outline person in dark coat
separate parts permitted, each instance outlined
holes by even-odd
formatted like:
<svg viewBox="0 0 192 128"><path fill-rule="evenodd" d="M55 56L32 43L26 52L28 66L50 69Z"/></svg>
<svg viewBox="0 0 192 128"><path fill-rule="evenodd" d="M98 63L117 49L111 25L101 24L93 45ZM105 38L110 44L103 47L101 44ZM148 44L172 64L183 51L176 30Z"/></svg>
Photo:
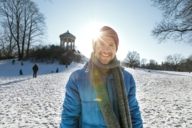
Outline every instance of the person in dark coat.
<svg viewBox="0 0 192 128"><path fill-rule="evenodd" d="M19 71L20 76L21 75L23 75L23 72L21 68Z"/></svg>
<svg viewBox="0 0 192 128"><path fill-rule="evenodd" d="M117 48L118 50L119 40L117 34L111 27L105 26L100 29L100 34L97 38L93 40L93 51L91 57L89 61L84 67L73 72L70 77L66 85L65 97L63 105L63 110L61 115L61 119L60 128L143 128L143 122L142 120L138 102L136 98L136 87L135 82L133 77L127 70L123 69L120 65L120 61L117 60L116 56Z"/></svg>
<svg viewBox="0 0 192 128"><path fill-rule="evenodd" d="M60 72L59 71L59 68L56 68L56 73Z"/></svg>
<svg viewBox="0 0 192 128"><path fill-rule="evenodd" d="M38 65L36 64L34 64L32 68L33 72L33 78L36 78L37 76L38 69Z"/></svg>

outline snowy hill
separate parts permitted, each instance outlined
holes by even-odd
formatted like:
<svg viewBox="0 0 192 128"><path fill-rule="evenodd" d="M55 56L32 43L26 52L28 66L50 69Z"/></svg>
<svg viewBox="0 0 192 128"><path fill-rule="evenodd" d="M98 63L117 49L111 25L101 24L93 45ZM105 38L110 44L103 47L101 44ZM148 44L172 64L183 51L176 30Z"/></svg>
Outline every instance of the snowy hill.
<svg viewBox="0 0 192 128"><path fill-rule="evenodd" d="M57 64L46 64L38 63L40 69L37 78L32 78L32 68L33 63L29 62L24 62L24 66L21 66L20 62L16 61L14 65L12 65L11 60L6 61L0 61L0 128L58 128L60 121L60 117L65 90L65 85L71 72L83 66L83 64L76 64L74 63L67 68L65 66ZM141 110L144 123L144 128L188 128L192 127L192 103L192 77L191 73L185 73L161 71L151 71L139 69L127 69L128 71L132 73L136 81L137 89L137 95ZM22 69L24 75L20 76L18 71ZM55 73L56 68L59 68L59 73Z"/></svg>

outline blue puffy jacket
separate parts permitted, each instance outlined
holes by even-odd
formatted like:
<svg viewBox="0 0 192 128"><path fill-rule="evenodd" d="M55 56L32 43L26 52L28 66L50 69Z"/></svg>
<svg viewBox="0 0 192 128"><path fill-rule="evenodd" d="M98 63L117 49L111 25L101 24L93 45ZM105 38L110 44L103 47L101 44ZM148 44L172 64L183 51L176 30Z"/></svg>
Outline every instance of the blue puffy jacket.
<svg viewBox="0 0 192 128"><path fill-rule="evenodd" d="M90 77L88 69L85 67L72 73L70 77L66 86L66 90L65 99L63 105L63 109L61 117L61 121L60 128L106 128L106 125L101 112L98 104L97 101L95 92L89 78ZM134 80L131 74L124 70L123 69L124 80L126 88L126 94L128 94L128 99L132 122L133 128L143 128L143 126L138 104L135 93L136 93L135 81ZM114 84L113 80L113 76L108 76L107 81L108 85Z"/></svg>

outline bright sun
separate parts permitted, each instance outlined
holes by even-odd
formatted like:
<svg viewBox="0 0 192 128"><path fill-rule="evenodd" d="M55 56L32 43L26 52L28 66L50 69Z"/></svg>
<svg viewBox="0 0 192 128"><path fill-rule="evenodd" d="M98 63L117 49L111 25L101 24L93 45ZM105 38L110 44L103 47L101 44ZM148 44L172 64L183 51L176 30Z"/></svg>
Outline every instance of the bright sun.
<svg viewBox="0 0 192 128"><path fill-rule="evenodd" d="M78 41L77 43L79 44L78 48L85 56L90 57L90 54L92 50L92 40L95 38L99 36L99 29L106 24L102 23L104 22L92 21L94 22L90 22L83 26L82 25L82 30L81 28L80 33L77 40Z"/></svg>
<svg viewBox="0 0 192 128"><path fill-rule="evenodd" d="M95 22L97 21L93 22L92 22L88 24L87 25L84 29L85 34L86 32L86 37L91 40L99 36L99 30L103 25L103 23L99 22Z"/></svg>

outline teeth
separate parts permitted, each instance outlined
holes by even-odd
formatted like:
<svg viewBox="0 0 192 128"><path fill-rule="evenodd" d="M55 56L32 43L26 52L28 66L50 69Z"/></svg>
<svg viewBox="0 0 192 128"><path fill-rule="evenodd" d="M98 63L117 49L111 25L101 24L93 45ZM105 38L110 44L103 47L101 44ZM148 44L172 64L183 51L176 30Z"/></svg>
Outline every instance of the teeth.
<svg viewBox="0 0 192 128"><path fill-rule="evenodd" d="M110 56L107 54L102 54L102 56L106 57Z"/></svg>

